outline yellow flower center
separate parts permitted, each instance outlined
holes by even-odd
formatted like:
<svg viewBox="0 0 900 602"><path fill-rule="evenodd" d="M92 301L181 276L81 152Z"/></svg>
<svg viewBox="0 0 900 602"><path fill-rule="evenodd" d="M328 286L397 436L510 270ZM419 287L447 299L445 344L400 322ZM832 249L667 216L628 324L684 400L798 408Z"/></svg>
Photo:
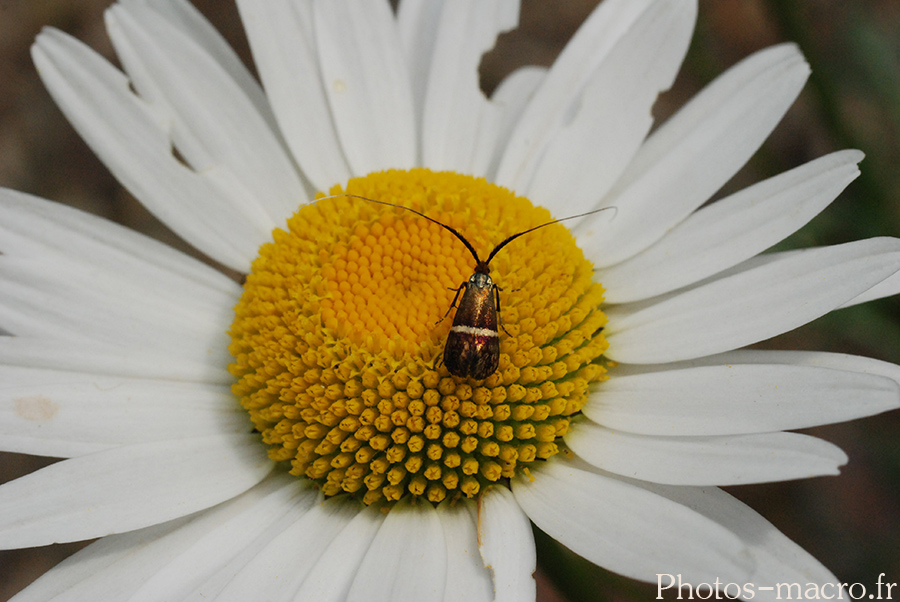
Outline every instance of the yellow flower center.
<svg viewBox="0 0 900 602"><path fill-rule="evenodd" d="M446 316L456 290L473 272L475 261L464 245L449 231L409 211L348 197L335 197L302 207L258 252L231 326L234 389L276 461L290 463L290 473L316 481L326 495L355 494L368 504L381 501L394 502L411 493L436 503L448 496L474 496L482 489L559 452L558 441L587 399L589 383L604 379L603 288L592 280L593 272L568 230L559 223L526 234L503 248L491 262L491 277L501 289L499 369L481 382L450 375L440 358L455 314ZM484 259L495 245L511 235L551 220L549 213L505 189L478 179L453 173L416 169L369 174L329 193L348 193L412 208L461 232Z"/></svg>

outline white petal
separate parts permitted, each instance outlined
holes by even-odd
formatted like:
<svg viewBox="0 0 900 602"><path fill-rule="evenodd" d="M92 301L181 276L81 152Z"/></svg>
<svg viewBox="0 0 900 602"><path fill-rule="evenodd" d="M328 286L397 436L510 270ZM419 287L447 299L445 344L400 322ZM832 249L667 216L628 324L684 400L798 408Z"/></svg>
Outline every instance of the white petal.
<svg viewBox="0 0 900 602"><path fill-rule="evenodd" d="M491 97L491 103L501 112L499 127L490 166L487 173L488 181L494 181L497 168L515 128L522 116L525 109L544 80L548 72L547 68L528 65L518 68L501 81Z"/></svg>
<svg viewBox="0 0 900 602"><path fill-rule="evenodd" d="M444 599L445 584L447 575L448 551L444 538L441 522L434 507L427 501L421 500L415 504L401 501L392 508L382 524L356 574L347 599L390 602L395 600L440 601Z"/></svg>
<svg viewBox="0 0 900 602"><path fill-rule="evenodd" d="M752 257L785 238L805 224L829 204L860 173L856 165L863 157L862 152L849 150L831 154L754 185L701 209L679 224L652 246L630 259L598 271L596 277L605 286L607 303L620 303L649 298L694 283Z"/></svg>
<svg viewBox="0 0 900 602"><path fill-rule="evenodd" d="M110 273L129 273L187 302L201 301L211 305L234 302L241 293L240 286L220 272L193 258L151 238L97 216L64 205L0 187L0 252L7 256L30 257L40 256L57 260L67 258L74 262L89 264Z"/></svg>
<svg viewBox="0 0 900 602"><path fill-rule="evenodd" d="M801 583L804 588L807 583L838 583L838 579L808 553L781 533L771 524L749 507L722 491L714 488L702 488L680 487L644 484L645 488L686 506L721 525L739 537L748 547L755 564L754 572L747 580L737 582L754 584L754 600L787 599L782 597L776 598L778 592L761 590L759 586L774 586L778 583Z"/></svg>
<svg viewBox="0 0 900 602"><path fill-rule="evenodd" d="M571 115L544 151L527 190L528 197L557 214L576 214L593 209L610 189L634 156L653 124L651 109L659 93L671 86L687 50L697 15L697 0L655 2L635 20L592 75Z"/></svg>
<svg viewBox="0 0 900 602"><path fill-rule="evenodd" d="M397 24L401 43L409 70L415 115L415 125L421 141L421 127L427 87L437 33L444 5L444 0L406 0L397 7Z"/></svg>
<svg viewBox="0 0 900 602"><path fill-rule="evenodd" d="M195 357L213 356L223 368L229 363L227 325L232 321L235 299L220 303L218 307L185 299L182 303L165 293L158 293L152 284L128 273L112 274L77 262L39 258L26 259L0 256L0 323L12 333L24 336L87 339L126 346L130 345L164 349L175 355Z"/></svg>
<svg viewBox="0 0 900 602"><path fill-rule="evenodd" d="M148 6L164 18L172 25L180 29L196 43L200 45L208 55L216 61L219 65L240 88L273 130L277 127L265 94L259 84L229 44L188 0L119 0L119 4Z"/></svg>
<svg viewBox="0 0 900 602"><path fill-rule="evenodd" d="M476 521L469 509L470 503L453 503L449 498L438 506L437 513L442 525L447 552L447 575L443 599L449 602L459 600L475 602L491 602L495 599L491 572L484 567L479 551Z"/></svg>
<svg viewBox="0 0 900 602"><path fill-rule="evenodd" d="M883 376L818 367L786 365L723 364L620 376L614 374L593 392L582 410L593 421L613 429L648 435L681 436L700 436L759 433L802 428L850 420L900 407L900 384Z"/></svg>
<svg viewBox="0 0 900 602"><path fill-rule="evenodd" d="M544 150L578 102L584 88L595 71L640 16L654 4L654 0L607 0L599 5L582 25L555 61L546 78L527 107L506 148L495 179L496 183L521 193L527 190L531 178Z"/></svg>
<svg viewBox="0 0 900 602"><path fill-rule="evenodd" d="M0 366L0 450L54 457L74 457L129 444L231 433L245 433L253 430L248 418L227 386L103 376L42 369Z"/></svg>
<svg viewBox="0 0 900 602"><path fill-rule="evenodd" d="M339 533L359 514L360 508L356 503L345 503L342 499L329 502L315 504L307 513L297 514L294 521L279 533L252 558L214 599L244 601L249 600L295 600L295 592L311 572L318 558Z"/></svg>
<svg viewBox="0 0 900 602"><path fill-rule="evenodd" d="M54 310L51 305L20 287L14 287L6 283L0 291L0 327L3 335L11 334L48 339L62 339L76 341L85 339L84 330L79 323L73 323L72 314L49 313ZM89 316L80 316L86 321Z"/></svg>
<svg viewBox="0 0 900 602"><path fill-rule="evenodd" d="M314 1L314 23L325 89L335 121L338 134L353 174L360 175L389 168L406 169L415 165L417 155L415 117L409 73L402 50L397 25L389 5L383 2L354 3L347 0Z"/></svg>
<svg viewBox="0 0 900 602"><path fill-rule="evenodd" d="M56 602L88 600L139 600L180 599L181 592L193 590L191 583L203 579L205 575L237 553L261 531L289 510L308 505L316 497L290 477L269 479L238 497L187 519L181 519L150 528L104 538L81 551L50 571L21 594L26 601L34 602L52 599Z"/></svg>
<svg viewBox="0 0 900 602"><path fill-rule="evenodd" d="M434 47L425 100L421 141L424 166L436 170L447 170L478 176L486 174L500 133L501 113L484 95L480 88L478 70L483 54L492 48L499 34L515 27L518 23L519 9L518 0L506 0L486 3L479 0L457 0L444 3Z"/></svg>
<svg viewBox="0 0 900 602"><path fill-rule="evenodd" d="M130 354L146 356L151 348L162 349L170 359L154 361L151 365L171 364L173 358L182 357L186 368L216 365L220 372L228 362L226 327L232 319L232 309L240 294L241 287L215 270L154 240L92 215L9 190L0 190L0 252L2 324L9 332L58 340L103 341L108 345L130 344L140 352Z"/></svg>
<svg viewBox="0 0 900 602"><path fill-rule="evenodd" d="M112 599L128 590L127 581L137 576L144 577L143 570L147 561L152 561L157 555L156 543L162 541L189 523L190 518L182 518L134 531L103 537L64 560L20 592L12 599L16 602L58 602L72 599L69 592L90 594L87 599L99 600L98 594L112 594ZM127 571L120 571L124 560L127 565ZM134 565L127 561L131 558L136 558ZM86 598L74 598L75 602ZM105 578L113 579L109 584Z"/></svg>
<svg viewBox="0 0 900 602"><path fill-rule="evenodd" d="M318 602L342 602L346 600L355 574L368 551L385 518L380 509L370 506L359 512L328 546L324 551L320 550L319 559L292 600L314 600Z"/></svg>
<svg viewBox="0 0 900 602"><path fill-rule="evenodd" d="M315 491L288 474L268 479L242 496L200 515L187 529L194 531L180 549L166 544L158 554L168 560L167 564L158 570L129 598L129 602L152 602L162 599L181 600L205 582L208 577L241 553L261 535L282 521L285 516L301 516L308 512L318 498Z"/></svg>
<svg viewBox="0 0 900 602"><path fill-rule="evenodd" d="M85 340L51 340L29 337L0 336L0 364L5 365L94 374L98 376L115 376L206 383L216 385L230 385L235 381L222 364L207 354L197 357L181 357L165 351L133 346L122 346Z"/></svg>
<svg viewBox="0 0 900 602"><path fill-rule="evenodd" d="M133 530L176 518L207 508L238 495L263 479L272 467L257 435L223 435L214 437L206 437L132 445L62 461L3 485L0 489L0 546L5 549L39 546L57 542L75 541Z"/></svg>
<svg viewBox="0 0 900 602"><path fill-rule="evenodd" d="M587 218L573 229L584 254L598 266L608 266L624 260L647 248L701 205L741 167L759 147L797 96L809 73L809 67L794 45L781 45L755 53L720 76L649 137L603 202L607 206L615 206L618 210L613 221L600 216Z"/></svg>
<svg viewBox="0 0 900 602"><path fill-rule="evenodd" d="M873 300L896 295L900 292L900 273L897 273L887 278L869 289L843 304L841 308L853 306Z"/></svg>
<svg viewBox="0 0 900 602"><path fill-rule="evenodd" d="M273 223L280 224L305 200L305 193L294 167L268 123L230 74L192 38L148 7L131 3L114 5L106 11L107 28L116 50L134 85L143 98L163 112L172 122L172 135L177 149L194 170L208 173L208 177L222 177L222 189L243 188L240 198L251 198L265 209Z"/></svg>
<svg viewBox="0 0 900 602"><path fill-rule="evenodd" d="M350 176L350 171L339 142L321 78L315 46L312 22L312 4L306 0L238 0L238 5L256 65L281 129L294 156L305 174L316 188L325 191L335 184L345 182Z"/></svg>
<svg viewBox="0 0 900 602"><path fill-rule="evenodd" d="M146 207L180 236L211 257L233 269L246 272L261 243L268 240L275 224L255 200L247 198L236 199L232 190L222 188L209 169L203 174L190 170L172 154L169 126L152 107L131 92L127 78L97 54L76 40L56 30L46 29L38 37L31 53L41 77L56 102L74 127L115 176Z"/></svg>
<svg viewBox="0 0 900 602"><path fill-rule="evenodd" d="M517 476L512 485L516 500L539 528L570 549L595 564L623 575L645 581L655 581L658 573L681 573L687 582L711 582L717 578L744 583L749 577L755 565L744 544L729 530L688 508L626 481L580 468L576 462L553 459L534 472L532 481L526 476Z"/></svg>
<svg viewBox="0 0 900 602"><path fill-rule="evenodd" d="M287 513L265 528L252 534L254 538L229 560L222 563L212 571L205 575L203 580L194 589L178 599L182 602L206 602L217 599L222 600L226 596L218 597L236 577L242 573L250 562L267 547L274 539L297 522L298 516L310 510L304 507L289 509ZM317 496L314 506L321 502L321 496Z"/></svg>
<svg viewBox="0 0 900 602"><path fill-rule="evenodd" d="M862 356L826 352L790 350L786 351L745 349L700 359L684 364L697 365L734 364L782 364L798 366L806 366L854 372L871 375L881 376L889 378L900 384L900 366L892 363Z"/></svg>
<svg viewBox="0 0 900 602"><path fill-rule="evenodd" d="M823 248L810 249L784 256L764 257L760 265L752 261L711 281L690 289L641 304L627 304L609 309L607 335L610 346L606 356L616 361L631 363L655 363L675 361L717 353L748 345L788 331L821 316L896 272L900 266L900 239L876 238Z"/></svg>
<svg viewBox="0 0 900 602"><path fill-rule="evenodd" d="M484 566L491 570L493 577L495 597L495 602L505 602L530 601L535 599L536 585L533 574L536 569L536 553L532 530L528 519L508 488L501 486L493 486L479 498L478 513L478 539Z"/></svg>
<svg viewBox="0 0 900 602"><path fill-rule="evenodd" d="M578 456L600 469L624 476L659 483L681 485L733 485L779 481L839 473L838 467L848 462L846 454L834 445L810 436L784 432L734 436L700 437L648 436L610 430L591 421L586 420L574 424L564 440Z"/></svg>
<svg viewBox="0 0 900 602"><path fill-rule="evenodd" d="M54 326L78 331L82 338L107 339L113 342L139 341L152 344L155 339L165 339L167 334L177 337L182 334L204 341L196 347L205 351L210 342L214 347L228 346L228 338L223 330L232 319L232 308L238 298L219 297L217 306L193 300L185 295L182 301L170 291L160 292L151 281L141 280L136 274L98 271L95 267L63 258L27 258L3 256L0 260L0 281L6 306L13 308L14 298L24 304L22 311L48 314L44 330L52 332ZM10 329L17 334L21 331Z"/></svg>

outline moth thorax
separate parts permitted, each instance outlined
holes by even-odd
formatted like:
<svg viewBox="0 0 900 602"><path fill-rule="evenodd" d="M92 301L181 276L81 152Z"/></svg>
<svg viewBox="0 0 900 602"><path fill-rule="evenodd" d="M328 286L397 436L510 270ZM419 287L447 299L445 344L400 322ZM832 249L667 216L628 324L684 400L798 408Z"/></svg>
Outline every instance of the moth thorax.
<svg viewBox="0 0 900 602"><path fill-rule="evenodd" d="M491 278L488 274L480 272L475 272L469 279L468 283L478 288L493 288L493 282Z"/></svg>

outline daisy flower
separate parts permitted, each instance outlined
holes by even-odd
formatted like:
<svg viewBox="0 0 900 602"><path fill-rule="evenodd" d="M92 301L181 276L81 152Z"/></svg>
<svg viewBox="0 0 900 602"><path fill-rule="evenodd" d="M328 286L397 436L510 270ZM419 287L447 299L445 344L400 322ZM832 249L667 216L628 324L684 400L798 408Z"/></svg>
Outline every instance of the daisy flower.
<svg viewBox="0 0 900 602"><path fill-rule="evenodd" d="M121 0L106 11L107 28L123 71L59 30L45 29L32 48L39 75L74 127L120 182L164 224L240 281L151 239L87 214L10 190L0 192L0 302L2 397L0 444L3 450L66 459L0 487L0 543L6 550L99 538L22 591L15 600L534 600L535 549L531 524L596 565L642 581L676 574L685 585L715 584L731 596L783 582L834 588L837 578L755 512L717 487L835 474L848 458L831 443L787 431L877 414L900 406L900 367L842 354L745 349L837 309L899 291L900 241L888 237L792 252L762 253L822 211L858 173L861 152L835 152L704 206L759 147L797 96L810 71L796 47L787 43L754 54L732 67L652 133L651 106L672 83L691 39L697 8L695 0L604 0L550 68L520 68L487 99L478 88L477 65L500 33L517 26L518 2L401 2L396 13L384 2L238 0L261 86L207 21L186 0ZM475 265L467 247L437 220L463 234L483 259L499 241L549 221L606 207L616 208L529 232L503 248L489 264L501 304L499 336L498 368L481 380L451 375L443 348L454 317L443 318Z"/></svg>

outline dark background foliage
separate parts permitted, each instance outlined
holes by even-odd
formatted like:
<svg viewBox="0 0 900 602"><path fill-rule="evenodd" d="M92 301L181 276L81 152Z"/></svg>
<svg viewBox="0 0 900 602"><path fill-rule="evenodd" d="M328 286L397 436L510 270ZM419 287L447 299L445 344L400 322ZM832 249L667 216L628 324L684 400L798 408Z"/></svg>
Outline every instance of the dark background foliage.
<svg viewBox="0 0 900 602"><path fill-rule="evenodd" d="M723 70L754 51L782 41L797 41L814 69L810 81L775 133L719 196L841 148L861 148L866 154L861 176L827 211L780 246L786 248L839 243L879 235L900 236L900 37L900 3L895 0L700 0L699 24L683 70L674 87L657 102L655 113L662 120ZM62 117L37 78L27 51L41 27L49 24L73 34L110 58L113 53L103 27L102 13L110 0L0 0L0 185L56 200L108 217L192 253L190 249L148 213L110 175ZM826 564L845 583L861 582L871 590L880 572L887 582L900 582L900 445L900 413L810 430L846 450L851 458L840 477L730 489ZM766 343L765 347L826 350L858 354L900 363L900 299L887 299L840 311ZM521 29L503 36L482 64L482 82L488 92L513 68L528 63L549 65L597 1L523 0ZM656 588L617 577L582 560L538 532L540 571L538 597L541 601L653 600ZM5 600L83 544L70 544L0 553L0 600ZM249 53L235 7L220 0L194 0L250 64ZM2 453L0 457L0 482L16 479L54 460Z"/></svg>

